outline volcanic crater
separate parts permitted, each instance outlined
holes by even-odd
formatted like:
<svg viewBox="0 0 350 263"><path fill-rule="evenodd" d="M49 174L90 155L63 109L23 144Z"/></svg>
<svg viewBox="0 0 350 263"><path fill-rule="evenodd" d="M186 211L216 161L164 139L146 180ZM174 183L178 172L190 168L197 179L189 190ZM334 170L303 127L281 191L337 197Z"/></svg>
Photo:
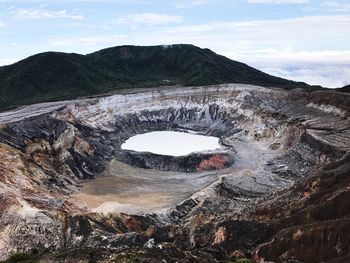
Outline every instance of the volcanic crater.
<svg viewBox="0 0 350 263"><path fill-rule="evenodd" d="M237 250L261 263L263 259L280 262L293 256L304 262L319 262L334 258L345 258L349 256L349 204L343 197L349 195L350 145L349 95L325 91L311 92L300 90L289 91L242 84L225 84L201 87L165 87L146 90L134 90L103 97L33 105L0 114L0 141L1 205L0 258L5 259L12 251L36 248L52 251L101 248L118 252L136 247L156 249L166 246L170 249L162 252L171 255L172 249L182 254L178 262L222 262ZM179 156L166 155L122 149L123 143L133 136L156 131L181 131L220 138L222 148ZM303 243L309 243L310 251L303 250ZM322 239L331 240L326 244Z"/></svg>

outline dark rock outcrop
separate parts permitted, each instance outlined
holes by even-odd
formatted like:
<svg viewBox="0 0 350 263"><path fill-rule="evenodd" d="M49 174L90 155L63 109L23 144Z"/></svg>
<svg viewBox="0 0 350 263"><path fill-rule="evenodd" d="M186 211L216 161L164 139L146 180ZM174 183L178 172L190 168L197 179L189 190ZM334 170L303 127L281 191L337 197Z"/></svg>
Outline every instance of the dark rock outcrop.
<svg viewBox="0 0 350 263"><path fill-rule="evenodd" d="M204 153L194 153L184 156L176 156L160 155L146 152L142 153L133 151L122 150L117 156L119 160L142 168L151 169L157 169L165 171L195 172L200 171L217 170L225 168L231 166L234 161L233 154L228 153L228 151L224 152Z"/></svg>

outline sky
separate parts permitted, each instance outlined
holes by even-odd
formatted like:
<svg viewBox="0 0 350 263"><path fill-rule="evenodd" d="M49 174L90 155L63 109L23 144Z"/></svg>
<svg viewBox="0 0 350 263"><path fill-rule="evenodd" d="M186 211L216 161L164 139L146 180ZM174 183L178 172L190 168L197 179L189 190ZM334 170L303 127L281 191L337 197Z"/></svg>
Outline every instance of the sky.
<svg viewBox="0 0 350 263"><path fill-rule="evenodd" d="M48 51L58 51L85 54L108 47L122 45L163 45L184 43L210 49L229 58L246 63L263 71L277 76L332 88L350 84L350 0L186 0L59 0L0 0L0 65L7 65L37 53Z"/></svg>

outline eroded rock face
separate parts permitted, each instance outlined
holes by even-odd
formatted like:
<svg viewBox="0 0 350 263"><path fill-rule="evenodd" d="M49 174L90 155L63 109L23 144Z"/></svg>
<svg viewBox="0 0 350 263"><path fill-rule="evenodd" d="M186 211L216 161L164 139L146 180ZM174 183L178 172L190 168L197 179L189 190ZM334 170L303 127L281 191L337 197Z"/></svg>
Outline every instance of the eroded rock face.
<svg viewBox="0 0 350 263"><path fill-rule="evenodd" d="M118 156L120 161L143 168L148 169L157 169L165 171L195 172L200 171L220 170L229 167L233 164L234 160L233 154L228 151L220 151L213 153L194 153L184 156L176 156L160 155L151 153L130 151L123 150Z"/></svg>
<svg viewBox="0 0 350 263"><path fill-rule="evenodd" d="M51 105L29 106L30 117L26 118L26 109L0 114L0 223L0 256L3 260L13 251L25 251L34 248L53 251L100 247L106 250L145 249L143 245L153 238L155 247L161 244L169 249L163 251L165 259L173 249L187 252L186 257L204 252L219 261L239 251L257 262L270 261L283 262L293 258L301 262L338 262L349 258L349 203L347 199L349 184L350 116L349 111L350 97L341 93L290 91L232 84L208 87L155 90ZM104 176L131 177L140 182L151 181L152 191L162 190L168 182L162 173L122 170L120 166L110 166L114 162L121 162L147 168L176 171L171 173L174 184L182 182L188 189L170 188L174 197L178 190L182 200L166 203L165 210L131 215L124 213L101 214L93 212L71 197L82 190L82 186ZM181 159L121 151L121 144L135 134L161 130L192 130L205 135L217 136L230 152L196 156L188 156ZM206 178L200 189L191 184L189 172L196 172L197 179ZM180 172L188 172L187 177Z"/></svg>

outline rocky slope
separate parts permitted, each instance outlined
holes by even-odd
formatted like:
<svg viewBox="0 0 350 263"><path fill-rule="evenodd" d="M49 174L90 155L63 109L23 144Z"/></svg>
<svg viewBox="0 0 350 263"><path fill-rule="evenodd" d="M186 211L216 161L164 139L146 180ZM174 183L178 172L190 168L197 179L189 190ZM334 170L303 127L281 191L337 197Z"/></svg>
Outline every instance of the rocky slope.
<svg viewBox="0 0 350 263"><path fill-rule="evenodd" d="M83 262L88 262L91 255L83 252L88 250L102 262L134 261L135 257L146 262L157 262L163 259L169 262L226 262L232 256L246 256L257 262L345 262L350 259L349 228L350 220L348 199L350 179L350 120L349 108L350 96L331 91L321 92L289 91L237 84L202 87L154 89L94 99L60 102L53 104L40 104L0 114L0 254L2 260L15 251L37 251L37 262L58 262L64 259L78 258ZM195 131L202 134L219 136L222 144L226 146L234 160L233 164L222 169L185 173L181 170L166 172L128 166L124 151L120 149L121 144L131 136L143 132L168 129ZM86 191L85 186L108 176L119 179L118 183L109 190L116 196L135 194L134 199L141 199L149 193L172 193L166 196L160 194L161 209L127 201L135 210L131 213L118 213L118 209L110 213L83 205L84 198L73 197ZM203 156L205 163L216 164L211 156ZM195 182L203 179L202 183L195 185L190 176L197 176ZM97 189L94 195L103 198L104 193ZM120 185L121 180L129 180L127 184Z"/></svg>

